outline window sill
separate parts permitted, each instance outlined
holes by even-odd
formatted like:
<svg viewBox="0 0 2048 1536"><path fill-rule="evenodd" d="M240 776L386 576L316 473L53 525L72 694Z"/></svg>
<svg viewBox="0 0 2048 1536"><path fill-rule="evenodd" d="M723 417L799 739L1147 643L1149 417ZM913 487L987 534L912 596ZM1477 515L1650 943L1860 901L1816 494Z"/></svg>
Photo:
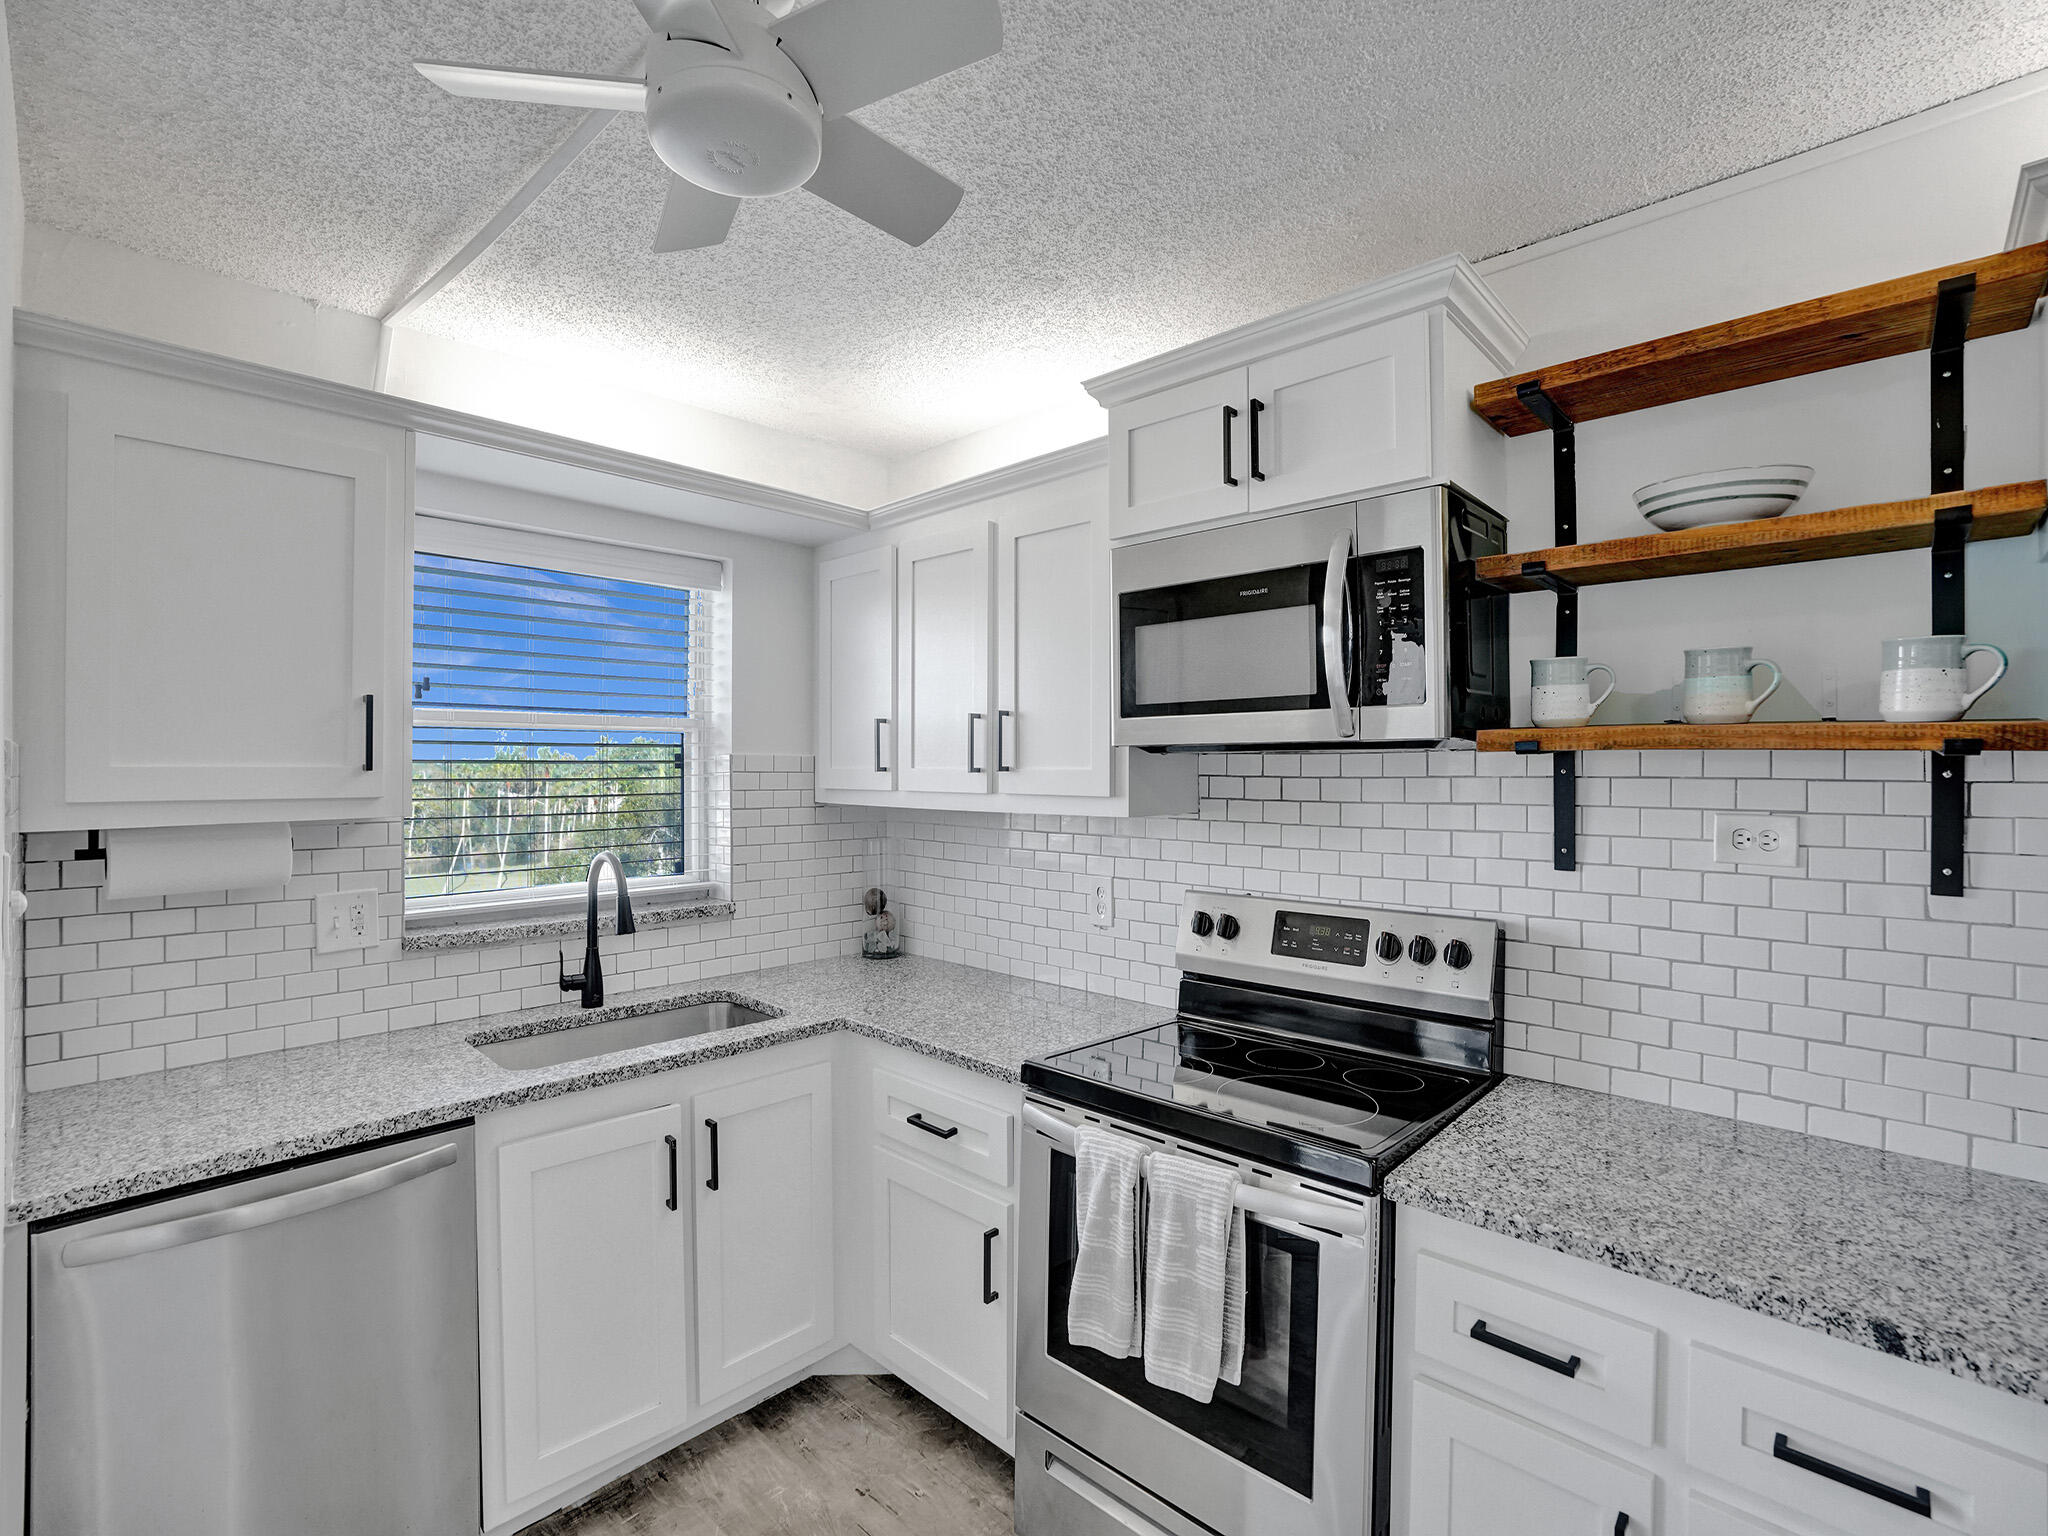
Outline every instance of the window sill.
<svg viewBox="0 0 2048 1536"><path fill-rule="evenodd" d="M480 948L584 933L584 915L578 914L544 913L457 923L444 923L407 928L400 941L404 952L417 952ZM639 929L691 922L733 917L737 909L733 901L699 898L662 904L658 899L634 907L635 924ZM609 935L615 931L614 902L608 898L601 901L600 934Z"/></svg>

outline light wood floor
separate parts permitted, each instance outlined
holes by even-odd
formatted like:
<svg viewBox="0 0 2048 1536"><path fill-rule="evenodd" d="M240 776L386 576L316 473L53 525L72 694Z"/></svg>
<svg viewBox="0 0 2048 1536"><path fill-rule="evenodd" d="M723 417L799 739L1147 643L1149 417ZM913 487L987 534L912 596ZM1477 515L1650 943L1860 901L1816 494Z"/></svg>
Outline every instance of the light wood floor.
<svg viewBox="0 0 2048 1536"><path fill-rule="evenodd" d="M527 1529L521 1536L1011 1536L1012 1476L1009 1458L891 1376L815 1377L669 1452L577 1505Z"/></svg>

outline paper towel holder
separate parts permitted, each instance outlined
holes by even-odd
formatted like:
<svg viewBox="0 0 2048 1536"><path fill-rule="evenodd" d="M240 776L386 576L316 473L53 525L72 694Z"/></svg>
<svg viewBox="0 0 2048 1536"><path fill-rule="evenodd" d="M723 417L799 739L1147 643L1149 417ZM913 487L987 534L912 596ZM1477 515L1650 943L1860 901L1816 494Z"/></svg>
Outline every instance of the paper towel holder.
<svg viewBox="0 0 2048 1536"><path fill-rule="evenodd" d="M104 862L107 858L107 852L100 831L94 830L87 833L87 845L83 848L75 850L73 857L74 861L83 861L94 860Z"/></svg>

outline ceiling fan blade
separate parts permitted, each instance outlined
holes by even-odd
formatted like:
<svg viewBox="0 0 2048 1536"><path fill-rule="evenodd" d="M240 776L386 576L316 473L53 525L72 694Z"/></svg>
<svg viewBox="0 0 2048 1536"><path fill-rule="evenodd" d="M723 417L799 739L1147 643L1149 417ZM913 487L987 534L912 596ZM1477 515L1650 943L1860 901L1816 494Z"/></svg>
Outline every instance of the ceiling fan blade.
<svg viewBox="0 0 2048 1536"><path fill-rule="evenodd" d="M1000 0L821 0L793 13L774 27L785 53L803 70L828 118L837 117L996 53L1003 45Z"/></svg>
<svg viewBox="0 0 2048 1536"><path fill-rule="evenodd" d="M963 189L886 139L851 118L837 118L824 123L821 165L804 188L911 246L922 245L948 221L964 195Z"/></svg>
<svg viewBox="0 0 2048 1536"><path fill-rule="evenodd" d="M599 110L644 111L646 90L644 80L559 72L546 72L432 61L417 61L414 67L429 80L455 96Z"/></svg>
<svg viewBox="0 0 2048 1536"><path fill-rule="evenodd" d="M731 35L712 0L635 0L635 4L650 30L666 37L699 40L733 51L735 46Z"/></svg>
<svg viewBox="0 0 2048 1536"><path fill-rule="evenodd" d="M670 172L667 179L667 191L653 248L656 254L718 245L726 239L740 199L704 189Z"/></svg>

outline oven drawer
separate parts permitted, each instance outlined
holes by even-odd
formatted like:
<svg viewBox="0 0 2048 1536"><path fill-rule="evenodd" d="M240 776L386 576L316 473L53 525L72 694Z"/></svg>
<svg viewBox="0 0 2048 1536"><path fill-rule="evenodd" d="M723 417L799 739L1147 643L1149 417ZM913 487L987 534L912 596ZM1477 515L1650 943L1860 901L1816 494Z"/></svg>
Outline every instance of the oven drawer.
<svg viewBox="0 0 2048 1536"><path fill-rule="evenodd" d="M1515 1396L1640 1446L1655 1441L1658 1329L1425 1251L1416 1256L1414 1301L1409 1309L1415 1350Z"/></svg>
<svg viewBox="0 0 2048 1536"><path fill-rule="evenodd" d="M882 1137L931 1160L975 1176L995 1186L1007 1188L1012 1181L1013 1114L980 1101L921 1082L906 1075L878 1068L873 1079L874 1122Z"/></svg>
<svg viewBox="0 0 2048 1536"><path fill-rule="evenodd" d="M1997 1536L2048 1529L2048 1470L1920 1420L1695 1343L1690 1352L1688 1460L1698 1468L1852 1536L1937 1536ZM1925 1510L1908 1507L1925 1491Z"/></svg>
<svg viewBox="0 0 2048 1536"><path fill-rule="evenodd" d="M1021 1413L1016 1420L1014 1527L1019 1536L1214 1536L1210 1530L1144 1492L1140 1487Z"/></svg>

